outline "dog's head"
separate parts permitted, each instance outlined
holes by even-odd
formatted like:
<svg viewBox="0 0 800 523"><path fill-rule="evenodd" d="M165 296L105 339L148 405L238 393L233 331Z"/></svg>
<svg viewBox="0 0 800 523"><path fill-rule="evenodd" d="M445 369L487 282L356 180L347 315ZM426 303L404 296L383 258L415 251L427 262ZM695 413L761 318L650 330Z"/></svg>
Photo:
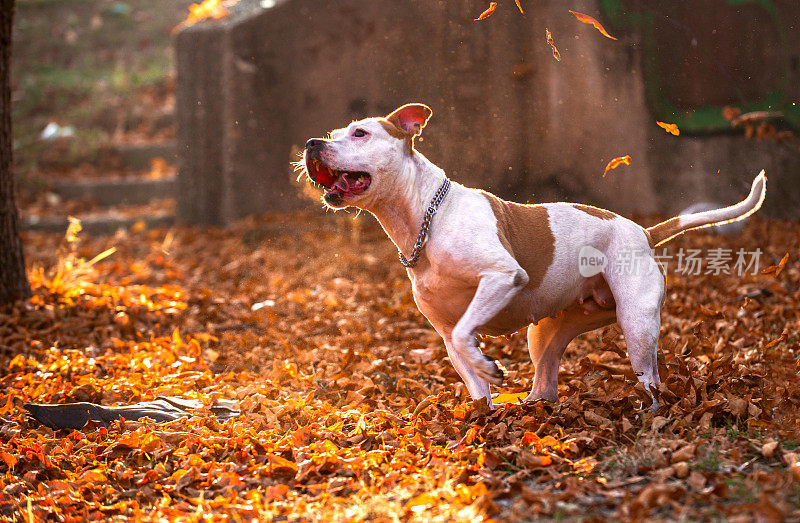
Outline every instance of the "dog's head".
<svg viewBox="0 0 800 523"><path fill-rule="evenodd" d="M307 142L301 164L310 179L326 189L322 200L329 206L336 209L353 206L367 209L382 192L385 196L399 181L397 177L404 176L403 167L405 161L413 152L413 139L421 133L432 113L431 109L423 104L414 103L402 106L386 117L374 117L354 122L344 128L332 131L327 139L312 139Z"/></svg>

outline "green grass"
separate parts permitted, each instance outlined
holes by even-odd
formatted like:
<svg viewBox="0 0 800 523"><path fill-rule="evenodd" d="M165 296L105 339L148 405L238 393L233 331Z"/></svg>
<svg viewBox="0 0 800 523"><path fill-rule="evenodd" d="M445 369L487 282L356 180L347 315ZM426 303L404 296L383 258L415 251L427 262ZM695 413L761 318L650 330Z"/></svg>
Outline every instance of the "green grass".
<svg viewBox="0 0 800 523"><path fill-rule="evenodd" d="M757 429L753 429L749 427L744 423L731 423L729 420L724 427L728 440L732 442L737 440L738 438L755 439L763 441L764 435Z"/></svg>
<svg viewBox="0 0 800 523"><path fill-rule="evenodd" d="M750 485L744 477L740 476L730 478L726 478L725 481L729 489L728 497L735 500L738 503L755 503L758 499L758 490L755 485Z"/></svg>
<svg viewBox="0 0 800 523"><path fill-rule="evenodd" d="M715 450L709 450L705 456L701 460L697 461L695 469L708 473L713 473L717 472L720 466L719 454L718 450L714 449Z"/></svg>

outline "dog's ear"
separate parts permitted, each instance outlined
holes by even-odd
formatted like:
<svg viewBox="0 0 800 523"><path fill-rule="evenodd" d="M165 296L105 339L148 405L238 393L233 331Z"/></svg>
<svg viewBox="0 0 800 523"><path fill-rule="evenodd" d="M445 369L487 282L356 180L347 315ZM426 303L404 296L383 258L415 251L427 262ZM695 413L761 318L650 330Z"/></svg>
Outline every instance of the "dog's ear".
<svg viewBox="0 0 800 523"><path fill-rule="evenodd" d="M432 114L432 110L427 105L416 103L411 103L403 106L397 109L385 118L410 138L412 138L420 134Z"/></svg>

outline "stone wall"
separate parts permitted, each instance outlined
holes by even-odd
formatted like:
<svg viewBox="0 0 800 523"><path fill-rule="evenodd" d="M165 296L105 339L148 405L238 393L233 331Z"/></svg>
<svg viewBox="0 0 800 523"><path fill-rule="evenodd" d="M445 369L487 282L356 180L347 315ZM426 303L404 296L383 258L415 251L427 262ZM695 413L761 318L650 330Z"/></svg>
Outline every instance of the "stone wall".
<svg viewBox="0 0 800 523"><path fill-rule="evenodd" d="M471 21L484 6L456 1L414 0L339 0L330 3L317 0L242 0L229 18L188 28L177 35L179 148L179 216L186 222L210 225L226 224L246 214L293 209L311 203L297 188L290 164L306 140L365 116L384 115L403 103L420 100L435 112L417 148L459 182L488 189L516 201L573 200L600 205L622 213L674 212L700 198L729 202L746 192L746 183L764 166L771 181L797 175L800 154L774 153L769 144L746 144L742 137L678 138L667 135L656 125L646 103L641 38L636 29L620 32L618 41L607 40L589 25L578 23L559 0L528 2L525 16L505 4L483 23ZM601 179L604 166L612 158L630 153L633 163ZM576 0L569 8L601 18L597 0ZM563 60L556 63L544 38L545 26L552 31ZM799 189L788 186L796 202Z"/></svg>

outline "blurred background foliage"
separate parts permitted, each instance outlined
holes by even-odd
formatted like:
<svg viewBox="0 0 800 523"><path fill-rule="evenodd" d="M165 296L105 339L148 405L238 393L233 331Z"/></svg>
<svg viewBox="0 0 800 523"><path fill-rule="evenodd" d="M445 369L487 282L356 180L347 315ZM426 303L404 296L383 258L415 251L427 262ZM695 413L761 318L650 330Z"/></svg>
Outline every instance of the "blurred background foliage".
<svg viewBox="0 0 800 523"><path fill-rule="evenodd" d="M130 0L125 2L106 0L18 0L13 55L13 81L12 91L18 172L22 176L37 170L42 162L75 162L84 159L95 159L102 145L110 141L145 141L172 132L173 51L170 42L172 30L186 15L190 2L186 0ZM51 145L39 139L43 130L51 121L63 128L71 127L74 137L50 159L47 155Z"/></svg>

